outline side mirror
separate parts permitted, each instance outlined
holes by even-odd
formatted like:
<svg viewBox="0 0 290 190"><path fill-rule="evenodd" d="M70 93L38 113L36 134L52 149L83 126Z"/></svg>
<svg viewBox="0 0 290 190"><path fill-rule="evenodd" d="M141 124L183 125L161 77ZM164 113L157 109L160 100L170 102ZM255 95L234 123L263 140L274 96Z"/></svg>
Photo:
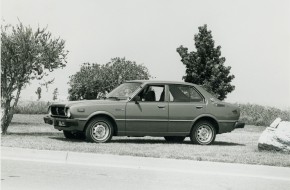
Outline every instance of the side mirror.
<svg viewBox="0 0 290 190"><path fill-rule="evenodd" d="M134 102L135 100L135 104L139 104L139 100L140 102L141 100L140 96L135 96L133 99Z"/></svg>

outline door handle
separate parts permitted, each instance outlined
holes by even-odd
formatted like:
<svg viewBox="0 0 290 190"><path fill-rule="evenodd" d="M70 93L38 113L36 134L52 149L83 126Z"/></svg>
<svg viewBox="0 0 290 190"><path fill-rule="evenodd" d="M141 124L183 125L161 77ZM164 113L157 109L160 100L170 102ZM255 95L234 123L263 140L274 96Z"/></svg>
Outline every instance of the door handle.
<svg viewBox="0 0 290 190"><path fill-rule="evenodd" d="M203 108L203 106L196 106L197 109L199 109Z"/></svg>
<svg viewBox="0 0 290 190"><path fill-rule="evenodd" d="M165 108L165 105L158 105L158 108Z"/></svg>

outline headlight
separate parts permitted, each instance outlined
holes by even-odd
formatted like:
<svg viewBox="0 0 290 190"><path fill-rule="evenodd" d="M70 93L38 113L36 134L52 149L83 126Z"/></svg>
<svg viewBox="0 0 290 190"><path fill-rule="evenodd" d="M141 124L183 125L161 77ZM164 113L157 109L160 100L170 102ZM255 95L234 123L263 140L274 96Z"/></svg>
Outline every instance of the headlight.
<svg viewBox="0 0 290 190"><path fill-rule="evenodd" d="M68 118L71 117L71 113L69 108L67 108L66 111L66 115Z"/></svg>

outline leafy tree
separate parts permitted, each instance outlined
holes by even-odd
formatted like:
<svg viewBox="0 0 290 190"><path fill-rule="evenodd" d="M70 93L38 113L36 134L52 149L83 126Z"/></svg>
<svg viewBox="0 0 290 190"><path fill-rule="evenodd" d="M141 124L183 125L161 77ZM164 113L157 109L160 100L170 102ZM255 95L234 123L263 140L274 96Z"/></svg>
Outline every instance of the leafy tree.
<svg viewBox="0 0 290 190"><path fill-rule="evenodd" d="M201 85L208 91L214 95L221 100L225 99L227 94L231 92L236 88L230 84L233 78L234 80L234 75L229 75L231 67L224 66L225 58L221 56L221 46L215 47L214 41L212 36L211 31L207 30L207 24L198 28L200 32L194 36L196 51L188 52L188 48L181 46L177 50L177 51L181 57L181 61L186 67L186 75L182 77L186 82L190 82L196 84Z"/></svg>
<svg viewBox="0 0 290 190"><path fill-rule="evenodd" d="M53 101L57 100L58 97L57 97L59 93L58 92L58 88L55 88L53 92Z"/></svg>
<svg viewBox="0 0 290 190"><path fill-rule="evenodd" d="M2 26L1 29L1 99L2 114L1 119L1 125L2 133L5 134L13 116L14 111L19 99L21 91L31 80L39 80L55 69L64 67L66 63L66 57L68 52L65 49L65 41L59 38L52 38L51 33L46 30L46 28L42 29L38 27L34 32L30 26L25 26L21 23L20 23L14 27L10 25Z"/></svg>
<svg viewBox="0 0 290 190"><path fill-rule="evenodd" d="M79 72L74 75L70 76L69 86L70 84L69 93L69 100L90 99L94 99L99 98L103 96L108 92L127 80L135 80L148 79L151 77L146 67L142 65L139 65L134 62L127 60L124 58L118 58L113 58L110 62L104 65L87 63L83 64Z"/></svg>
<svg viewBox="0 0 290 190"><path fill-rule="evenodd" d="M38 102L41 98L41 94L42 90L41 87L38 87L35 93L36 93L38 97Z"/></svg>
<svg viewBox="0 0 290 190"><path fill-rule="evenodd" d="M84 63L81 67L80 71L79 71L74 75L70 76L69 86L70 86L68 93L69 93L69 98L70 100L89 99L93 99L97 97L100 90L101 82L102 81L101 74L100 75L102 65L96 64Z"/></svg>

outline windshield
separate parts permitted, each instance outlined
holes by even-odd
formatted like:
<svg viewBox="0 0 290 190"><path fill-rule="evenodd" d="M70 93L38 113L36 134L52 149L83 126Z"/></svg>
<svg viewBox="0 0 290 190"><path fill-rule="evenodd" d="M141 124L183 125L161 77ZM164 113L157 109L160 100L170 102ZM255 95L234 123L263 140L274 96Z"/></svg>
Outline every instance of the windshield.
<svg viewBox="0 0 290 190"><path fill-rule="evenodd" d="M130 82L128 83L124 83L119 86L110 92L106 97L107 98L113 98L124 99L124 98L126 99L130 97L141 85L141 83L134 82Z"/></svg>

